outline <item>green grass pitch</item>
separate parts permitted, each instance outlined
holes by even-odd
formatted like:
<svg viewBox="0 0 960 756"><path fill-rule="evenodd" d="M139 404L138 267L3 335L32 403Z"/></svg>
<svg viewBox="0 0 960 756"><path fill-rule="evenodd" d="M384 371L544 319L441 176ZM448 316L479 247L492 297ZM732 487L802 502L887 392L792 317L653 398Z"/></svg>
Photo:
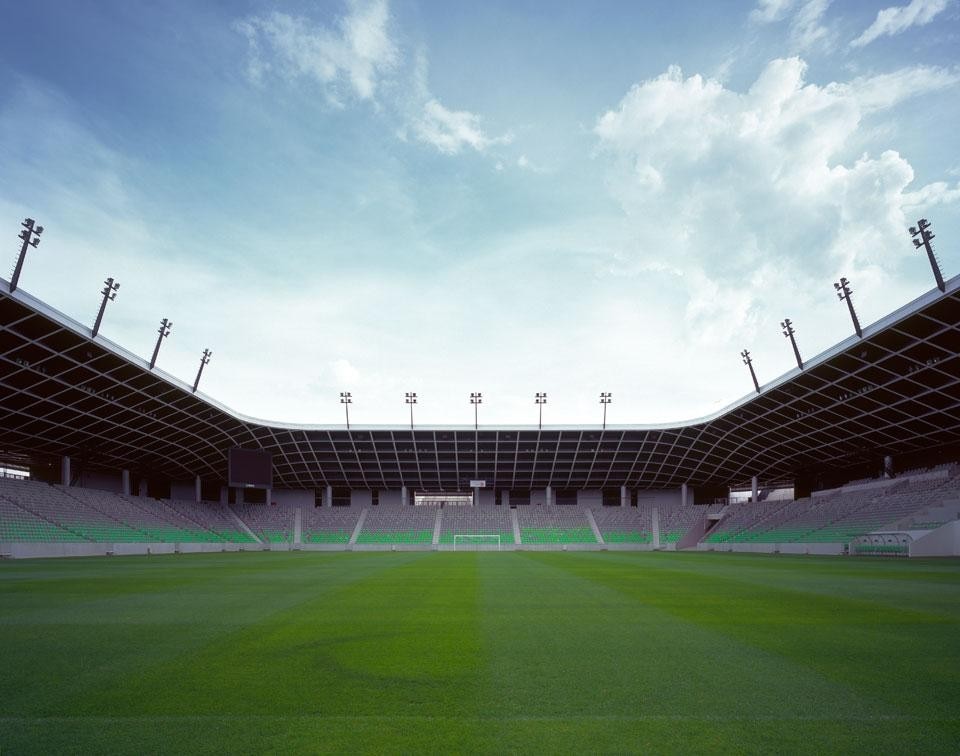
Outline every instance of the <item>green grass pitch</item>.
<svg viewBox="0 0 960 756"><path fill-rule="evenodd" d="M431 553L299 553L291 552L0 562L0 753L451 752L789 752L956 753L960 748L960 562L791 557L697 553Z"/></svg>

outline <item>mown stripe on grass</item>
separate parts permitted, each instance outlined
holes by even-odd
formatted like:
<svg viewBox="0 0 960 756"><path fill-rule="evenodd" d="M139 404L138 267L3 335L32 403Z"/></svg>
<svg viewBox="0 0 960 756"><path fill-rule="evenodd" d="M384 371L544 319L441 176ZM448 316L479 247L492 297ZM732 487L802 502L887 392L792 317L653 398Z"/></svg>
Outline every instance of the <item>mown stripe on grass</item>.
<svg viewBox="0 0 960 756"><path fill-rule="evenodd" d="M609 560L604 553L558 560L554 554L535 557L556 567L617 590L673 616L768 655L775 655L789 661L794 670L804 669L886 707L911 715L951 716L956 712L960 694L960 636L958 624L942 616L862 600L803 591L794 578L786 589L752 580L748 566L736 573L716 574L705 561L703 570L635 569L632 580L624 580L620 560ZM786 680L767 686L772 695L791 696Z"/></svg>

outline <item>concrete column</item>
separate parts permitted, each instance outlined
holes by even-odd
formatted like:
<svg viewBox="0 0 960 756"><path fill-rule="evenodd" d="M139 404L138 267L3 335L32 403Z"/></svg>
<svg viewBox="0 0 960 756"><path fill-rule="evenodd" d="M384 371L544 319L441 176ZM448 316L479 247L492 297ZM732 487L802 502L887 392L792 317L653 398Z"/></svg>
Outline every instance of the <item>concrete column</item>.
<svg viewBox="0 0 960 756"><path fill-rule="evenodd" d="M265 492L265 502L267 506L271 506L272 492L272 488L267 488Z"/></svg>
<svg viewBox="0 0 960 756"><path fill-rule="evenodd" d="M122 493L125 495L130 495L131 491L131 487L130 472L128 469L123 469L121 472L121 479Z"/></svg>
<svg viewBox="0 0 960 756"><path fill-rule="evenodd" d="M202 488L201 479L198 474L195 478L195 502L200 503L202 499Z"/></svg>
<svg viewBox="0 0 960 756"><path fill-rule="evenodd" d="M229 490L227 486L220 486L220 496L219 500L221 505L227 505L229 501Z"/></svg>
<svg viewBox="0 0 960 756"><path fill-rule="evenodd" d="M553 495L552 486L547 486L545 490L545 503L548 505L553 505L554 503Z"/></svg>
<svg viewBox="0 0 960 756"><path fill-rule="evenodd" d="M681 484L681 506L686 507L688 503L688 486L686 482Z"/></svg>
<svg viewBox="0 0 960 756"><path fill-rule="evenodd" d="M406 486L402 486L401 491L401 506L406 506L410 503L409 500L408 490Z"/></svg>
<svg viewBox="0 0 960 756"><path fill-rule="evenodd" d="M659 549L661 544L660 543L659 509L656 506L652 508L651 516L652 514L652 545L654 549Z"/></svg>
<svg viewBox="0 0 960 756"><path fill-rule="evenodd" d="M61 459L61 484L65 486L70 486L72 478L71 473L71 460L69 456L63 456Z"/></svg>
<svg viewBox="0 0 960 756"><path fill-rule="evenodd" d="M239 487L235 489L236 491L236 504L240 505L244 504L244 489L241 487Z"/></svg>
<svg viewBox="0 0 960 756"><path fill-rule="evenodd" d="M751 482L752 498L753 503L758 503L758 480L757 476L752 476Z"/></svg>
<svg viewBox="0 0 960 756"><path fill-rule="evenodd" d="M883 460L884 468L884 478L893 478L893 460L891 455L885 455Z"/></svg>
<svg viewBox="0 0 960 756"><path fill-rule="evenodd" d="M146 479L141 478L139 482L138 491L138 495L145 498L148 494L148 487Z"/></svg>
<svg viewBox="0 0 960 756"><path fill-rule="evenodd" d="M332 507L332 486L327 484L325 494L325 501L324 506L328 507Z"/></svg>
<svg viewBox="0 0 960 756"><path fill-rule="evenodd" d="M501 506L509 506L510 501L509 500L510 496L509 495L509 489L503 489L501 493Z"/></svg>
<svg viewBox="0 0 960 756"><path fill-rule="evenodd" d="M626 486L621 486L620 493L620 507L628 507L630 504L630 500L629 492Z"/></svg>

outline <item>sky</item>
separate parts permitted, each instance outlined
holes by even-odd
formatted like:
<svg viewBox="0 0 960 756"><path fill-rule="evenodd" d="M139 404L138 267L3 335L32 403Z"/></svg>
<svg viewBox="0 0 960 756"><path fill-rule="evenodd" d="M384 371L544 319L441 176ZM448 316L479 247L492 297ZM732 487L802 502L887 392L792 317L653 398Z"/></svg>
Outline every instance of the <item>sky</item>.
<svg viewBox="0 0 960 756"><path fill-rule="evenodd" d="M535 392L547 392L544 424L600 423L599 392L611 392L610 424L663 423L707 416L753 390L739 352L749 348L761 384L795 367L793 353L778 324L791 317L801 352L809 358L849 336L853 326L831 283L846 275L862 322L871 323L934 286L926 256L914 250L906 228L929 217L946 277L960 272L960 4L959 0L692 2L433 2L406 0L170 2L0 0L0 228L12 271L22 218L33 217L46 227L40 246L28 254L20 287L81 322L92 324L107 275L122 284L101 328L103 336L149 359L161 317L175 323L160 352L159 368L192 383L204 347L214 352L200 388L239 413L280 422L341 424L340 391L351 391L353 424L406 424L405 391L418 393L415 422L426 425L473 423L470 392L482 392L480 424L536 424Z"/></svg>

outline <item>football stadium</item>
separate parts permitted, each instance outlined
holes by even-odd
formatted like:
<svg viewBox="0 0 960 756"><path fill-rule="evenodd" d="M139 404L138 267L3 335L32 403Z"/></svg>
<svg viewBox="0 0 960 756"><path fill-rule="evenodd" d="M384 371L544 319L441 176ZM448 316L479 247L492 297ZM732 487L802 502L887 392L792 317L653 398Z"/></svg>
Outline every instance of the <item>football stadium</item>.
<svg viewBox="0 0 960 756"><path fill-rule="evenodd" d="M960 559L960 495L960 276L945 281L939 286L867 327L815 357L709 417L663 426L289 426L242 416L196 389L155 366L165 326L149 363L102 336L83 326L8 281L0 281L0 462L0 580L0 631L6 651L0 741L8 752L437 751L771 751L876 750L953 752L960 741ZM24 251L34 222L26 219Z"/></svg>
<svg viewBox="0 0 960 756"><path fill-rule="evenodd" d="M960 131L960 10L951 0L743 0L669 3L374 0L252 0L209 3L34 0L0 6L0 238L7 245L0 277L0 754L449 753L866 753L960 753Z"/></svg>

